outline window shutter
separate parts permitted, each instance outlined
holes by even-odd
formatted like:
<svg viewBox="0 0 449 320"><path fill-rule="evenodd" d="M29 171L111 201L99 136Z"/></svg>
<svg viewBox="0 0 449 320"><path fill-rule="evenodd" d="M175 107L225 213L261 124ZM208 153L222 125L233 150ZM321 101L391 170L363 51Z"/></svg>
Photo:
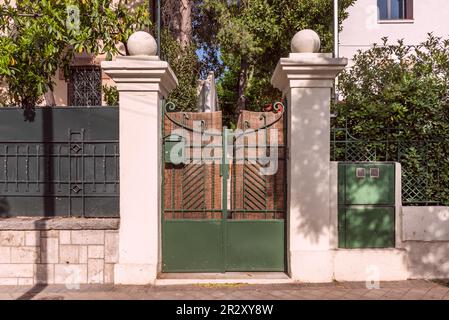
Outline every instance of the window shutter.
<svg viewBox="0 0 449 320"><path fill-rule="evenodd" d="M408 19L413 19L413 0L405 0L405 4L406 14L405 18Z"/></svg>

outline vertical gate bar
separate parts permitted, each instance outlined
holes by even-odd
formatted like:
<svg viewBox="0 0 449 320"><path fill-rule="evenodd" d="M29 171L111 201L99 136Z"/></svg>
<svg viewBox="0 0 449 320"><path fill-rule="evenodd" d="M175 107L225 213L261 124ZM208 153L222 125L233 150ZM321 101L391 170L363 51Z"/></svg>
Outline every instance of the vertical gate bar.
<svg viewBox="0 0 449 320"><path fill-rule="evenodd" d="M85 217L85 194L84 190L85 184L85 176L84 178L85 173L84 160L85 162L84 151L85 153L84 146L84 128L82 128L81 131L81 186L82 208L82 217Z"/></svg>
<svg viewBox="0 0 449 320"><path fill-rule="evenodd" d="M15 178L16 192L20 191L19 190L18 183L18 176L19 172L18 167L19 164L18 157L19 146L17 144L15 149L16 163Z"/></svg>
<svg viewBox="0 0 449 320"><path fill-rule="evenodd" d="M228 166L227 159L227 142L228 130L226 126L223 127L222 144L222 158L221 162L222 170L222 226L221 231L222 229L221 237L223 262L222 265L222 272L225 272L227 268L227 228L228 210L227 206L228 202L227 195Z"/></svg>
<svg viewBox="0 0 449 320"><path fill-rule="evenodd" d="M93 163L93 173L92 192L95 193L96 191L96 146L94 143L93 148L93 153L92 157ZM116 168L118 168L117 163L116 164Z"/></svg>
<svg viewBox="0 0 449 320"><path fill-rule="evenodd" d="M37 192L40 192L40 158L39 154L40 146L38 143L36 146L36 161L37 171L36 182Z"/></svg>
<svg viewBox="0 0 449 320"><path fill-rule="evenodd" d="M232 172L233 178L232 185L233 190L232 190L231 194L233 205L231 209L232 209L232 215L235 216L236 210L236 172L237 162L236 155L237 151L236 142L237 141L234 134L233 139L233 149L232 168Z"/></svg>
<svg viewBox="0 0 449 320"><path fill-rule="evenodd" d="M8 157L7 152L8 154L8 145L5 145L4 160L4 176L5 174L4 189L6 193L8 190Z"/></svg>
<svg viewBox="0 0 449 320"><path fill-rule="evenodd" d="M267 119L265 113L263 113L264 127L264 141L265 147L264 145L265 156L267 156L268 138L268 134L267 129L268 131L267 124ZM264 176L264 190L265 210L265 215L264 213L265 220L267 220L268 212L268 206L267 199L268 195L267 182L267 177L266 175L262 175ZM259 168L259 174L261 173Z"/></svg>
<svg viewBox="0 0 449 320"><path fill-rule="evenodd" d="M206 193L207 187L206 189L207 169L206 164L203 159L202 156L204 149L204 147L202 139L205 129L205 122L203 119L201 122L201 137L200 152L201 150L200 157L200 163L203 167L203 186L204 186L202 198L203 198L203 205L202 203L203 208L203 212L202 214L204 220L206 217Z"/></svg>
<svg viewBox="0 0 449 320"><path fill-rule="evenodd" d="M58 172L58 191L61 191L61 159L61 146L59 143L58 148L58 155L57 153L58 159L58 164L57 168Z"/></svg>
<svg viewBox="0 0 449 320"><path fill-rule="evenodd" d="M68 131L68 171L69 169L68 176L69 176L68 191L69 204L68 211L69 209L68 215L71 216L72 216L72 200L71 196L72 188L72 177L71 164L72 166L71 157L71 135L72 133L70 129Z"/></svg>
<svg viewBox="0 0 449 320"><path fill-rule="evenodd" d="M26 162L25 166L26 176L26 192L29 192L29 144L27 144L26 147L26 158L25 162Z"/></svg>
<svg viewBox="0 0 449 320"><path fill-rule="evenodd" d="M119 179L118 175L119 173L119 160L117 156L118 152L117 149L117 145L114 144L114 155L115 171L114 189L115 192L117 192L117 183Z"/></svg>
<svg viewBox="0 0 449 320"><path fill-rule="evenodd" d="M103 159L102 163L103 175L103 191L106 192L106 145L104 145L103 148Z"/></svg>
<svg viewBox="0 0 449 320"><path fill-rule="evenodd" d="M215 145L212 149L212 153L211 156L212 160L211 173L211 192L212 196L211 201L211 208L212 210L215 210L215 167L216 163L215 156ZM214 220L216 214L215 211L213 211L212 215L211 215Z"/></svg>

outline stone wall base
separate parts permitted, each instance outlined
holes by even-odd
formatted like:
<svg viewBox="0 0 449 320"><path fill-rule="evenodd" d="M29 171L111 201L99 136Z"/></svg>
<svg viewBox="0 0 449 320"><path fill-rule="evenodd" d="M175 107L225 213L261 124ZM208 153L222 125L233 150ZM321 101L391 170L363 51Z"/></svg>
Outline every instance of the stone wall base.
<svg viewBox="0 0 449 320"><path fill-rule="evenodd" d="M407 280L409 276L407 261L407 251L399 249L339 249L334 251L334 279L338 281L394 281Z"/></svg>
<svg viewBox="0 0 449 320"><path fill-rule="evenodd" d="M113 229L96 230L6 230L0 225L0 285L70 284L95 284L114 283L114 266L118 260L118 231Z"/></svg>

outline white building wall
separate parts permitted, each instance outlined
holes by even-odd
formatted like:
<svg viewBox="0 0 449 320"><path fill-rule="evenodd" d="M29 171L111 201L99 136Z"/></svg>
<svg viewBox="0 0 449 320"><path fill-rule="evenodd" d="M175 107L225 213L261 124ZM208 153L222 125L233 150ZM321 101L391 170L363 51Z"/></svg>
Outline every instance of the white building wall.
<svg viewBox="0 0 449 320"><path fill-rule="evenodd" d="M369 49L373 43L381 43L381 38L388 35L389 43L394 43L399 39L404 39L406 45L412 45L417 44L426 39L428 33L431 32L438 36L449 38L449 0L414 0L413 20L378 21L377 0L357 0L355 4L348 9L349 16L343 23L343 30L340 34L340 56L351 59L358 49Z"/></svg>

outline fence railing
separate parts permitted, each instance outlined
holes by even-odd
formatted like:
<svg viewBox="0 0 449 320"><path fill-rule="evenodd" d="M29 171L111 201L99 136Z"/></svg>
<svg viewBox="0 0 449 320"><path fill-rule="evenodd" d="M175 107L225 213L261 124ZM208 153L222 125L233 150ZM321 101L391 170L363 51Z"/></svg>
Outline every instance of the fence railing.
<svg viewBox="0 0 449 320"><path fill-rule="evenodd" d="M20 108L0 108L0 217L13 216L66 216L89 217L110 217L119 215L119 156L118 125L118 107L58 107L54 108L36 108L36 114L33 122L25 122Z"/></svg>
<svg viewBox="0 0 449 320"><path fill-rule="evenodd" d="M449 164L447 160L449 156L449 140L403 140L399 138L389 138L382 140L370 140L358 139L350 135L346 128L333 128L331 131L331 161L338 161L355 162L360 161L364 162L381 161L392 161L401 163L402 171L402 201L404 205L449 205Z"/></svg>

